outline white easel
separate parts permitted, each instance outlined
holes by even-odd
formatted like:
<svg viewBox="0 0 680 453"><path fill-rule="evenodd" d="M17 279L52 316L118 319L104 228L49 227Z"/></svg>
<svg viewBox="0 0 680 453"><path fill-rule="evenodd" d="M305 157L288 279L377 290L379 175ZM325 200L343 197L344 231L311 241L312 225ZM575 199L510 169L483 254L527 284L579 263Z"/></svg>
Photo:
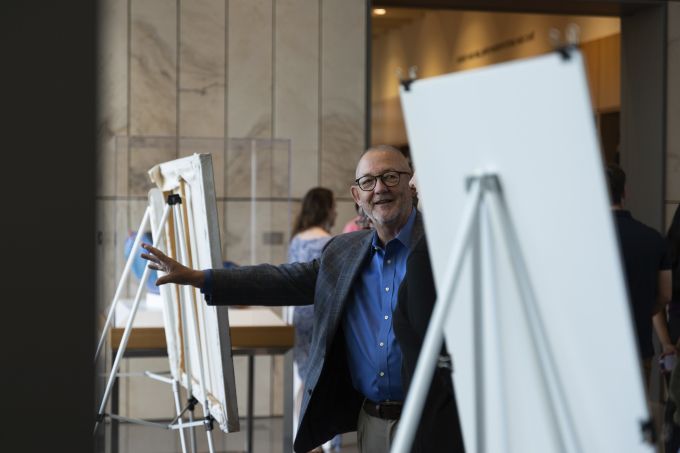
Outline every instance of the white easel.
<svg viewBox="0 0 680 453"><path fill-rule="evenodd" d="M124 417L117 414L106 414L105 410L132 330L132 326L145 288L144 283L148 278L151 269L147 266L144 271L120 343L97 415L94 431L96 432L100 423L107 416L112 419L179 431L182 451L186 453L184 429L189 429L192 453L197 450L194 428L198 426L205 426L209 451L214 453L212 433L214 419L210 413L209 404L204 386L205 378L203 359L200 342L196 341L198 349L198 358L200 381L200 394L205 396L206 400L202 404L204 415L202 420L194 421L193 412L197 402L192 391L193 384L191 370L190 350L186 336L190 330L185 329L182 343L188 399L186 406L182 409L179 398L179 381L149 372L145 373L149 377L172 385L177 415L169 424L165 424ZM173 211L173 221L179 246L179 256L174 259L181 263L186 263L188 255L184 227L184 214L181 208L181 197L176 194L169 195L158 222L153 208L154 198L160 196L158 189L151 189L149 197L150 204L145 212L133 244L132 250L125 266L111 305L107 318L95 355L96 362L111 326L111 322L123 288L139 246L143 232L151 222L154 247L160 246L171 208ZM188 326L187 317L193 323L195 333L199 332L198 323L192 305L186 303L180 305L180 318L182 326ZM189 411L189 422L184 422L181 417ZM182 286L180 291L187 292L191 289ZM184 299L191 302L191 296Z"/></svg>
<svg viewBox="0 0 680 453"><path fill-rule="evenodd" d="M394 443L393 452L409 451L444 339L453 359L457 403L466 450L477 452L520 452L529 451L582 452L619 451L650 453L653 428L644 395L632 320L592 109L583 57L576 47L568 46L543 55L425 79L402 81L401 101L425 210L425 226L438 298L435 304Z"/></svg>
<svg viewBox="0 0 680 453"><path fill-rule="evenodd" d="M494 258L495 240L507 247L512 263L512 271L518 287L522 304L521 308L529 326L534 355L543 365L541 378L548 395L552 423L557 427L560 452L573 453L581 451L573 420L548 341L544 324L541 319L525 263L504 201L498 176L492 173L468 179L468 197L461 219L461 224L453 243L449 265L446 271L443 289L434 307L394 442L393 453L406 453L410 450L441 348L444 335L444 325L451 307L452 297L456 288L467 253L473 263L473 285L475 348L477 359L475 363L477 377L483 377L485 372L482 341L501 341L496 332L484 332L482 324L482 310L496 311L493 305L497 304L493 270L489 268L482 270L482 266L489 266ZM484 441L487 433L483 412L484 388L481 384L475 391L477 413L476 422L477 452L487 452ZM504 398L499 398L499 411L505 414ZM481 279L488 274L491 278Z"/></svg>

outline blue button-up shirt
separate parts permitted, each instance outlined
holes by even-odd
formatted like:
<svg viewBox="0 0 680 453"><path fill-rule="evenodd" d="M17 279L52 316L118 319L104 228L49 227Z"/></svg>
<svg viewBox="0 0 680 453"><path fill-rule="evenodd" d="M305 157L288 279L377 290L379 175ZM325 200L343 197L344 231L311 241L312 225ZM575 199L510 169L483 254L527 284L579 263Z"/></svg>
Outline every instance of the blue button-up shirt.
<svg viewBox="0 0 680 453"><path fill-rule="evenodd" d="M401 379L401 370L402 356L392 328L392 314L397 304L397 291L406 271L406 263L410 247L411 234L416 212L414 208L406 224L396 237L381 248L377 233L373 233L371 259L362 270L353 287L353 300L348 303L343 321L349 366L354 387L368 399L378 402L390 400L395 401L402 401L404 397Z"/></svg>

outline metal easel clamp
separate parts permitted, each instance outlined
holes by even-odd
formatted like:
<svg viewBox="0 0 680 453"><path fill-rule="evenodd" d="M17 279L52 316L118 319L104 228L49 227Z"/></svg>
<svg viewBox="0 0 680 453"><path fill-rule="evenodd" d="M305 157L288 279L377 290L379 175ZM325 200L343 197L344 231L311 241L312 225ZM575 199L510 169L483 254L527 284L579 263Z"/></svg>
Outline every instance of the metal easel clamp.
<svg viewBox="0 0 680 453"><path fill-rule="evenodd" d="M408 78L403 78L402 68L396 68L396 74L399 80L399 82L404 88L406 92L410 91L410 87L413 82L417 79L417 66L413 66L409 67L408 74Z"/></svg>
<svg viewBox="0 0 680 453"><path fill-rule="evenodd" d="M492 173L493 174L485 174L474 176L470 176L466 178L465 183L466 191L470 191L473 183L476 181L479 181L482 191L486 191L501 192L501 186L500 181L497 175Z"/></svg>
<svg viewBox="0 0 680 453"><path fill-rule="evenodd" d="M176 204L181 204L182 200L181 201L181 196L178 194L170 194L169 196L168 194L167 201L168 205L172 206Z"/></svg>
<svg viewBox="0 0 680 453"><path fill-rule="evenodd" d="M564 35L564 41L562 38L562 34L560 30L556 28L549 29L549 39L555 51L559 53L564 60L569 60L573 51L577 49L580 43L580 28L576 23L571 23L565 28Z"/></svg>
<svg viewBox="0 0 680 453"><path fill-rule="evenodd" d="M649 444L654 445L657 440L656 430L652 419L648 419L640 422L640 427L644 440Z"/></svg>
<svg viewBox="0 0 680 453"><path fill-rule="evenodd" d="M208 414L204 419L204 421L205 427L207 431L212 431L213 429L213 424L215 420L213 416L210 414Z"/></svg>

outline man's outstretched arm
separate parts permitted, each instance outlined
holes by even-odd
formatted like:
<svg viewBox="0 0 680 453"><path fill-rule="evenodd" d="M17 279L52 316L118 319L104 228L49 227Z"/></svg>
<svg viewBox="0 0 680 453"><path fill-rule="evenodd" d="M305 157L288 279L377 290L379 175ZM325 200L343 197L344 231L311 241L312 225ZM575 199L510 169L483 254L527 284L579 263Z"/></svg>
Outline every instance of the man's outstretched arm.
<svg viewBox="0 0 680 453"><path fill-rule="evenodd" d="M273 306L313 304L315 286L319 268L319 262L285 264L276 266L267 264L252 266L244 266L228 269L194 270L185 266L145 242L142 246L148 252L140 255L149 262L149 267L167 274L157 278L156 285L171 283L183 285L191 285L201 289L209 305L260 305Z"/></svg>

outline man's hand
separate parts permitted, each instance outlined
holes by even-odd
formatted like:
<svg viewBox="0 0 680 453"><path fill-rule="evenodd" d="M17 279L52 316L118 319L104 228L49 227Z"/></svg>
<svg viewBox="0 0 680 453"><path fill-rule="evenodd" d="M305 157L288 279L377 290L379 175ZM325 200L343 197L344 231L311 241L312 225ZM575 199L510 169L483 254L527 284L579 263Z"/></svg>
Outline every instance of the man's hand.
<svg viewBox="0 0 680 453"><path fill-rule="evenodd" d="M676 346L671 343L661 344L662 349L661 356L662 357L668 355L677 354L677 350Z"/></svg>
<svg viewBox="0 0 680 453"><path fill-rule="evenodd" d="M158 286L168 283L172 283L184 285L191 285L200 288L204 285L204 275L202 271L192 269L185 266L161 252L161 251L146 243L142 243L142 247L149 253L142 253L141 257L149 261L149 268L162 272L166 274L158 278L155 283Z"/></svg>

